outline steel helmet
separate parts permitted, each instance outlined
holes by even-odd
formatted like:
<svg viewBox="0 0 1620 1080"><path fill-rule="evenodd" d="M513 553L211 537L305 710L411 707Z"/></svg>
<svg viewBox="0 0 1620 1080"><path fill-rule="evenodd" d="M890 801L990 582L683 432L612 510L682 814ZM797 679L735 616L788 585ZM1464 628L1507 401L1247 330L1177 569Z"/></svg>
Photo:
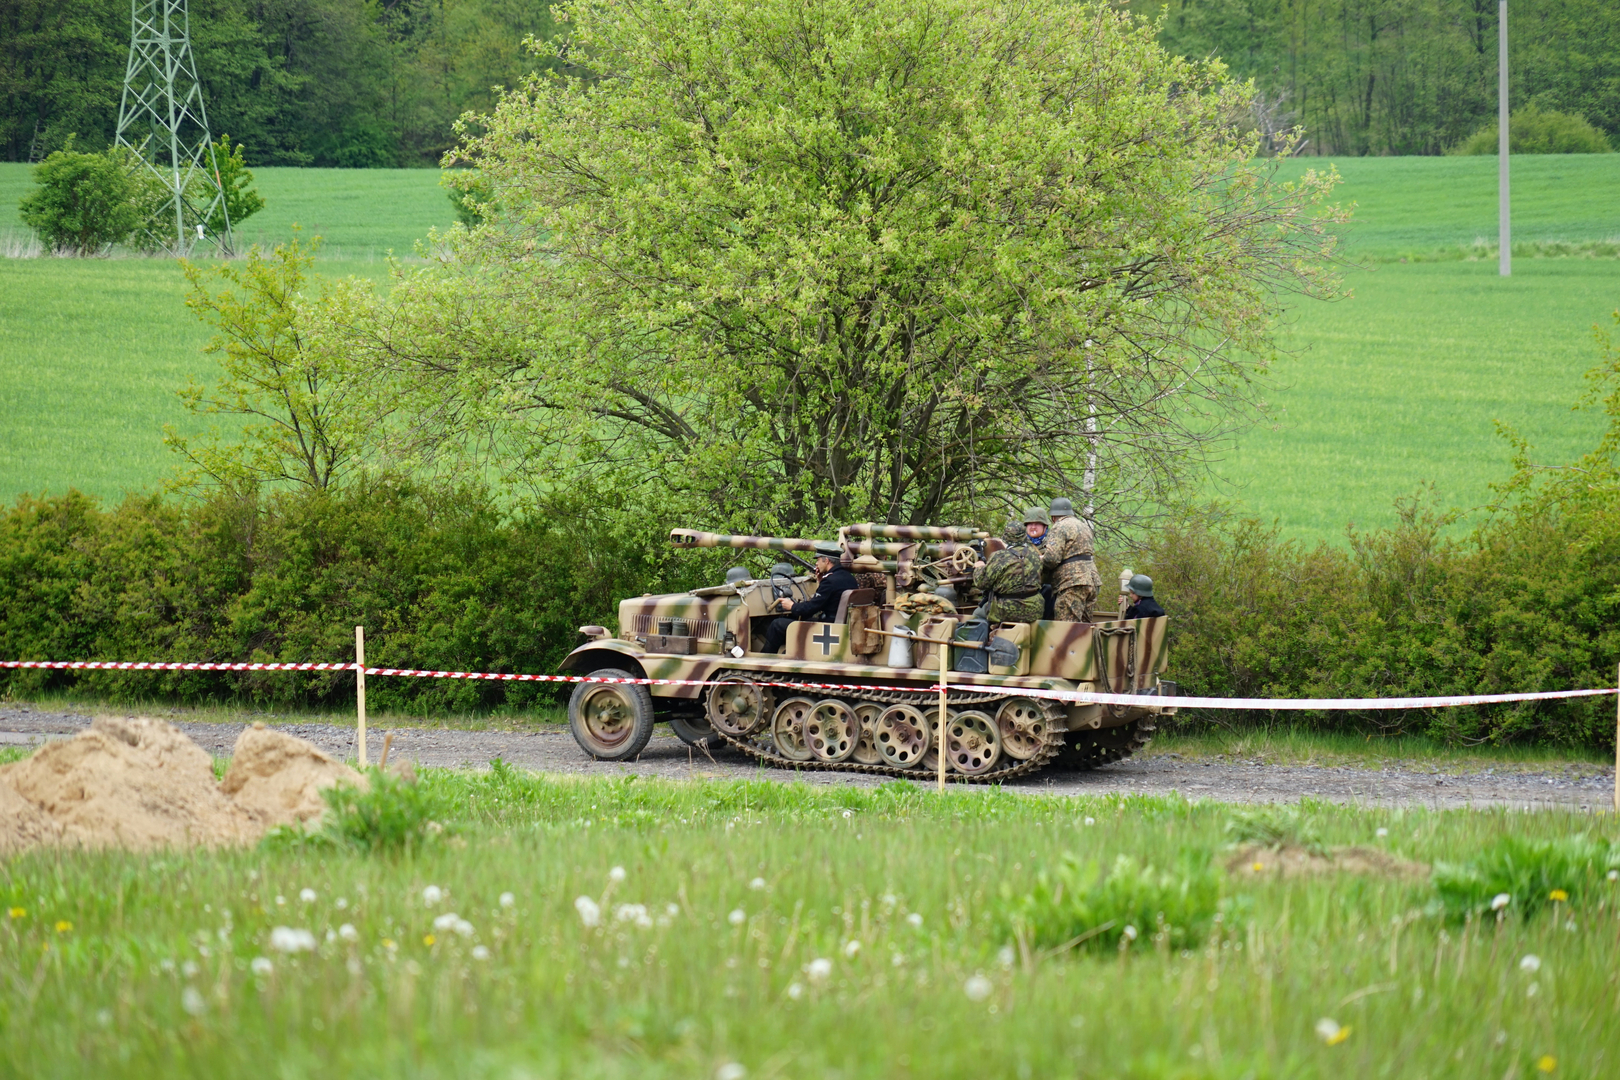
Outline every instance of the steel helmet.
<svg viewBox="0 0 1620 1080"><path fill-rule="evenodd" d="M1053 519L1074 516L1073 504L1068 497L1057 497L1050 502L1049 513Z"/></svg>
<svg viewBox="0 0 1620 1080"><path fill-rule="evenodd" d="M1050 528L1052 524L1052 520L1047 510L1040 507L1031 507L1025 511L1023 518L1023 525L1038 523Z"/></svg>
<svg viewBox="0 0 1620 1080"><path fill-rule="evenodd" d="M1129 580L1128 591L1140 597L1153 597L1153 583L1151 578L1143 574L1136 574Z"/></svg>
<svg viewBox="0 0 1620 1080"><path fill-rule="evenodd" d="M790 563L784 562L776 562L771 568L770 573L772 578L781 577L786 577L790 578L794 577L794 568Z"/></svg>
<svg viewBox="0 0 1620 1080"><path fill-rule="evenodd" d="M735 584L750 579L750 572L746 567L737 566L727 570L725 577L726 584Z"/></svg>

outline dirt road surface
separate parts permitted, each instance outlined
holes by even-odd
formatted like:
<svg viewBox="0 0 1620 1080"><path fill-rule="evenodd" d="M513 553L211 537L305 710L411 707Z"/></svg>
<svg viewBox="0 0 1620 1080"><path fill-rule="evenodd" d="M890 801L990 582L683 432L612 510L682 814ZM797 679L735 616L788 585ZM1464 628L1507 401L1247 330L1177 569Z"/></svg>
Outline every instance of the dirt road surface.
<svg viewBox="0 0 1620 1080"><path fill-rule="evenodd" d="M1151 753L1093 771L1048 771L1006 785L1009 790L1060 795L1155 794L1179 793L1189 799L1244 803L1289 802L1308 797L1343 803L1441 808L1609 809L1614 775L1585 764L1532 772L1521 768L1454 773L1421 767L1293 766L1185 759L1176 754ZM886 778L849 773L799 772L762 767L735 754L694 751L661 728L638 760L625 763L596 762L582 754L564 726L518 731L474 731L439 728L372 728L368 734L369 760L377 761L387 729L395 732L391 753L425 766L482 768L498 758L518 767L551 773L602 776L640 775L674 780L751 778L828 785L871 785L890 781ZM76 733L91 724L90 715L0 703L0 746L28 746ZM354 729L328 724L271 721L276 727L308 740L340 758L353 758L357 749ZM243 724L177 721L179 727L213 755L228 756Z"/></svg>

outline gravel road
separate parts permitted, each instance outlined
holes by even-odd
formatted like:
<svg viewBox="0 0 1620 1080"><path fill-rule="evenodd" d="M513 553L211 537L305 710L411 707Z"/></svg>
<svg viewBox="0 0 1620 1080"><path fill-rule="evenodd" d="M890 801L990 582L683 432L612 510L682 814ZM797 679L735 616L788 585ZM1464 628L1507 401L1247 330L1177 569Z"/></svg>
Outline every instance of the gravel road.
<svg viewBox="0 0 1620 1080"><path fill-rule="evenodd" d="M1583 764L1531 772L1521 768L1455 773L1420 767L1300 766L1190 759L1171 753L1153 753L1093 771L1047 771L1006 786L1012 790L1068 795L1180 793L1188 798L1244 803L1285 802L1310 797L1331 801L1385 806L1554 808L1600 810L1611 806L1614 773ZM603 776L634 774L672 779L758 778L819 784L866 785L888 782L885 777L764 768L730 752L709 757L686 746L661 728L638 761L606 764L586 758L564 727L549 726L517 731L473 731L442 728L396 728L391 752L427 766L481 768L497 757L516 766L545 772ZM0 745L31 745L75 733L90 725L91 715L0 703ZM356 753L355 730L330 724L285 722L270 718L266 721L345 759ZM165 716L212 754L227 756L244 724L187 721ZM374 728L367 735L371 761L381 755L384 731Z"/></svg>

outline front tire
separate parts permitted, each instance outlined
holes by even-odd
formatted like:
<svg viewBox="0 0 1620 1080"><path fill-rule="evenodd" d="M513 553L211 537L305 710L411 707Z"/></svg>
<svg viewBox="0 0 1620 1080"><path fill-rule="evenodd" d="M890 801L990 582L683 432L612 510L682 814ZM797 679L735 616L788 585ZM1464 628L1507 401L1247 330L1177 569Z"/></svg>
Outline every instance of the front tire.
<svg viewBox="0 0 1620 1080"><path fill-rule="evenodd" d="M571 732L580 748L597 760L618 761L634 758L645 748L653 733L654 715L651 696L647 686L631 683L579 683L569 701L568 713ZM620 669L606 668L590 672L591 677L630 680L638 676Z"/></svg>
<svg viewBox="0 0 1620 1080"><path fill-rule="evenodd" d="M683 743L696 749L707 752L718 750L725 746L724 740L716 733L706 716L699 714L677 714L668 716L668 723L671 730Z"/></svg>

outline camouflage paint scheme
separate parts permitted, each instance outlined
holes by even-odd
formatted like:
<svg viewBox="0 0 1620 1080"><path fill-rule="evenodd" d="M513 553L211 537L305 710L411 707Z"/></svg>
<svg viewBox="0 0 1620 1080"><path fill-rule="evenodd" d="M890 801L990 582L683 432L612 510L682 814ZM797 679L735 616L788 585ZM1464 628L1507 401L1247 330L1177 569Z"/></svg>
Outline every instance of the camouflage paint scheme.
<svg viewBox="0 0 1620 1080"><path fill-rule="evenodd" d="M771 581L747 581L680 594L645 596L621 601L616 636L599 627L581 628L589 639L564 659L562 670L586 673L608 667L640 672L647 678L703 681L723 670L759 672L761 676L926 690L937 683L937 650L916 645L915 666L889 667L887 647L868 659L850 654L851 623L800 621L791 625L785 654L762 654L751 647L770 617ZM991 632L1019 646L1019 663L987 674L949 673L951 685L1150 694L1168 665L1167 618L1085 623L1046 621L998 625ZM724 546L817 552L838 542L756 537L730 537L677 530L671 535L677 546ZM1069 730L1118 726L1144 715L1174 711L1152 706L1069 705ZM649 653L646 639L659 632L660 619L685 619L692 654ZM926 636L941 635L957 621L882 610L883 629L905 626ZM653 698L699 699L703 686L650 686ZM857 529L957 534L971 539L969 530L892 526L853 526L841 531L853 535ZM813 592L813 579L794 579L795 599ZM745 649L742 658L728 654L729 643ZM956 544L954 537L938 542Z"/></svg>

